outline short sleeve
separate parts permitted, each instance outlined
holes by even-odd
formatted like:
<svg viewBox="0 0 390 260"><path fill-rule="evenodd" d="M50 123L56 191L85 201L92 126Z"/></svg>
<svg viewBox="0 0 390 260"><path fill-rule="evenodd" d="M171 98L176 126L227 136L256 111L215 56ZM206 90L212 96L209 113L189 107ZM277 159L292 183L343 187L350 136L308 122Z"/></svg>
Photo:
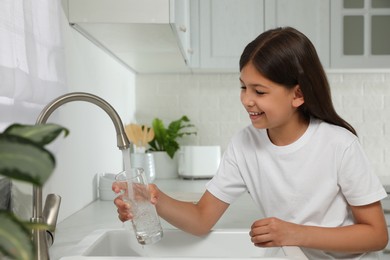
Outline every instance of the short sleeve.
<svg viewBox="0 0 390 260"><path fill-rule="evenodd" d="M243 179L240 173L239 166L240 163L238 158L237 158L233 143L230 143L226 151L223 156L218 170L216 174L206 185L206 189L216 197L221 200L229 204L233 203L238 197L244 193L247 189Z"/></svg>
<svg viewBox="0 0 390 260"><path fill-rule="evenodd" d="M354 206L358 206L370 204L385 198L387 194L378 177L374 174L367 158L357 138L356 140L352 142L350 146L346 148L342 156L341 164L338 173L338 182L342 192L349 204Z"/></svg>

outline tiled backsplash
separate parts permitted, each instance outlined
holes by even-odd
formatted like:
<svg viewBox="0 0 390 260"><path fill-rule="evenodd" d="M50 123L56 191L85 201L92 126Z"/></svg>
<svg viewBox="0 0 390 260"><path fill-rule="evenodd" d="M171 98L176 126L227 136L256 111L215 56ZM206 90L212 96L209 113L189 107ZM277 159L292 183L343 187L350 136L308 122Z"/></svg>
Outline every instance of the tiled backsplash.
<svg viewBox="0 0 390 260"><path fill-rule="evenodd" d="M196 126L198 133L197 137L187 137L182 140L182 144L205 145L220 145L224 151L233 134L250 123L249 119L240 102L239 95L240 91L239 74L197 74L193 75L175 74L173 75L137 75L136 82L136 116L138 123L144 123L150 125L153 118L158 117L168 123L173 120L177 119L183 115L187 115ZM390 175L390 70L376 71L358 71L328 71L328 77L331 87L334 104L336 109L341 116L355 127L365 150L375 170L378 175Z"/></svg>

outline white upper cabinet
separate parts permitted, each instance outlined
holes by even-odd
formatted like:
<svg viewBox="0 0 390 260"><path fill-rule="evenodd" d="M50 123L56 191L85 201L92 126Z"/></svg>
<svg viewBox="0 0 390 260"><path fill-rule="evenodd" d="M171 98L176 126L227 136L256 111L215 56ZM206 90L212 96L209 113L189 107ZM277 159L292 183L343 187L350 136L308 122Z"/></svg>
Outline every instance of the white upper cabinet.
<svg viewBox="0 0 390 260"><path fill-rule="evenodd" d="M331 68L390 68L390 0L343 0L341 1L331 1Z"/></svg>
<svg viewBox="0 0 390 260"><path fill-rule="evenodd" d="M245 46L259 34L264 31L276 27L291 26L301 31L311 40L315 47L322 63L325 68L390 68L390 0L245 0L191 0L191 16L198 18L192 20L193 38L192 45L194 52L191 65L194 70L238 71L238 64L239 58Z"/></svg>
<svg viewBox="0 0 390 260"><path fill-rule="evenodd" d="M190 9L190 0L175 0L171 6L174 10L171 9L171 20L175 22L171 24L173 29L179 41L179 46L184 57L185 61L187 65L191 63L192 54L193 52L191 44L191 32Z"/></svg>
<svg viewBox="0 0 390 260"><path fill-rule="evenodd" d="M190 64L193 70L199 69L206 70L230 71L239 72L239 59L245 46L262 32L264 31L264 0L201 0L199 1L192 1L192 16L199 18L194 19L192 25L193 33L197 33L198 37L192 37L192 43L194 54L193 62Z"/></svg>
<svg viewBox="0 0 390 260"><path fill-rule="evenodd" d="M264 31L273 28L283 26L292 26L306 34L314 44L319 54L321 60L325 67L329 65L329 0L248 0L244 1L240 0L202 0L198 1L190 1L193 2L191 16L198 17L198 21L192 21L192 31L200 36L194 35L192 45L194 49L193 62L190 64L193 70L197 69L212 71L227 71L237 72L239 69L239 58L246 45Z"/></svg>
<svg viewBox="0 0 390 260"><path fill-rule="evenodd" d="M185 24L189 19L184 12L185 6L181 0L174 1L172 0L117 0L113 1L109 0L68 0L68 7L69 11L68 18L70 23L85 36L114 57L120 62L134 71L138 73L188 72L190 70L186 63L185 48L190 48L187 46L183 47L182 43L179 39L183 40L184 45L189 43L189 24ZM180 11L175 12L175 2L180 3ZM186 34L181 34L180 28L185 28ZM178 28L175 18L181 21Z"/></svg>
<svg viewBox="0 0 390 260"><path fill-rule="evenodd" d="M264 31L276 27L291 26L301 31L312 41L325 68L381 68L390 66L390 0L114 0L68 0L69 10L69 22L79 31L126 66L138 73L181 73L204 72L238 72L240 56L246 45Z"/></svg>
<svg viewBox="0 0 390 260"><path fill-rule="evenodd" d="M330 34L329 21L330 17L329 0L265 0L265 29L271 29L271 28L288 26L293 27L305 34L311 41L315 47L317 52L324 67L328 67L330 62L329 57L330 46L329 41Z"/></svg>

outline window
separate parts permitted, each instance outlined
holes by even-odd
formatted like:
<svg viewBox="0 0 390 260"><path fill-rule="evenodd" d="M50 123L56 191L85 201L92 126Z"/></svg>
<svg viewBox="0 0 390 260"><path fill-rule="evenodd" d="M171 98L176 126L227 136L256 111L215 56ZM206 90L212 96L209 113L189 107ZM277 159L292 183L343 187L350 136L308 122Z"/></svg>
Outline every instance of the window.
<svg viewBox="0 0 390 260"><path fill-rule="evenodd" d="M390 68L390 0L344 0L342 1L331 1L331 67L338 68Z"/></svg>
<svg viewBox="0 0 390 260"><path fill-rule="evenodd" d="M0 122L0 128L4 128L8 124L16 122L23 123L34 123L37 116L43 106L54 98L65 92L64 49L61 34L61 0L53 0L27 1L21 0L1 0L0 5L0 108L1 113Z"/></svg>

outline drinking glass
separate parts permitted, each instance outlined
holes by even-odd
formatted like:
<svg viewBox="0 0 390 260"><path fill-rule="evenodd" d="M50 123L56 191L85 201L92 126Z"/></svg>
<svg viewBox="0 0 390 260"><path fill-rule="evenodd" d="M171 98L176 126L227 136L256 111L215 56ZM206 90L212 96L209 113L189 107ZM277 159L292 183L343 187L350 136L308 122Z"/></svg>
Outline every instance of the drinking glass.
<svg viewBox="0 0 390 260"><path fill-rule="evenodd" d="M150 195L147 178L142 168L131 168L117 174L115 178L121 189L124 201L129 203L131 207L131 211L133 215L132 224L138 242L143 245L152 244L162 239L163 233L159 217L154 206L150 201Z"/></svg>

